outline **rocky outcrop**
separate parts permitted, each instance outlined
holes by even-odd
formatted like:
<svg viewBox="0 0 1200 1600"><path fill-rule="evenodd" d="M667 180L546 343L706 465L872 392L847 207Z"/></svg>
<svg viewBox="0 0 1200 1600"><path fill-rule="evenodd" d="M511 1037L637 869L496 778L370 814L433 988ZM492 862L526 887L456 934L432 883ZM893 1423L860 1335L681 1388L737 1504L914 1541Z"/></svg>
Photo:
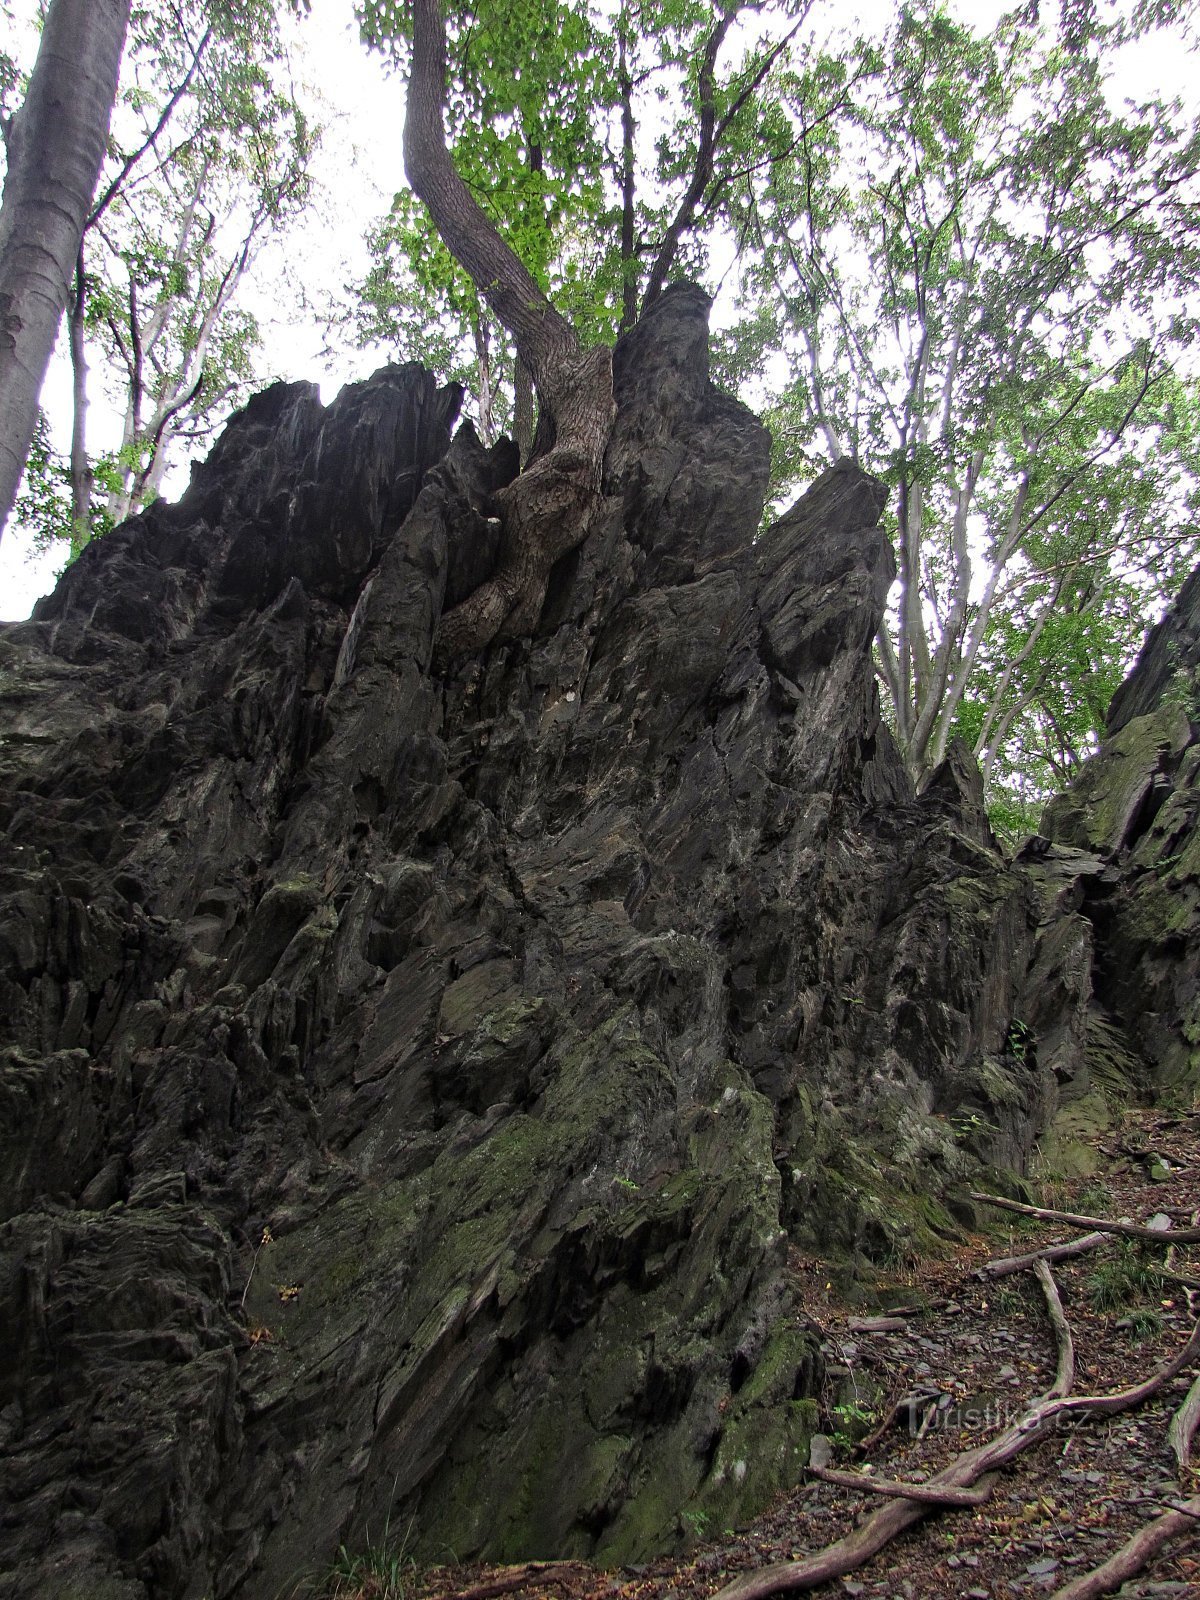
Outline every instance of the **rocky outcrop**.
<svg viewBox="0 0 1200 1600"><path fill-rule="evenodd" d="M956 1196L987 1162L1020 1172L1066 1096L1089 1093L1095 939L1080 884L1107 871L1096 844L1042 844L1038 870L1007 864L990 836L974 767L957 749L916 797L880 715L869 652L894 572L880 486L843 462L761 534L769 439L755 417L709 384L705 297L685 286L669 291L615 352L617 411L601 509L584 544L558 564L536 632L440 675L430 668L437 619L495 567L494 497L517 463L453 424L458 397L415 368L390 369L323 409L307 386L275 386L236 417L178 505L157 505L86 552L30 621L0 631L1 807L10 849L0 876L0 1451L0 1596L275 1597L321 1570L337 1547L377 1544L399 1528L422 1555L645 1555L704 1517L723 1527L753 1511L804 1465L822 1359L787 1267L793 1244L854 1264L895 1260L955 1229Z"/></svg>
<svg viewBox="0 0 1200 1600"><path fill-rule="evenodd" d="M1062 871L1075 871L1080 908L1094 930L1094 991L1110 1020L1119 1022L1127 1077L1156 1091L1194 1094L1200 1086L1200 742L1200 574L1190 577L1167 616L1151 630L1135 669L1112 700L1105 739L1070 791L1050 802L1040 828L1054 848L1038 852Z"/></svg>

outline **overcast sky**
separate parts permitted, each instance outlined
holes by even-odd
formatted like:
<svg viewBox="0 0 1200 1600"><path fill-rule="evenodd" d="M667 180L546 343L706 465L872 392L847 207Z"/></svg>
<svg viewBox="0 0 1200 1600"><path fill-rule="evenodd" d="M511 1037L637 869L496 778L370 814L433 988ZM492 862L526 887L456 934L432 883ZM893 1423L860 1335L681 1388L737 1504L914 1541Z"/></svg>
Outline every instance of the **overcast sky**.
<svg viewBox="0 0 1200 1600"><path fill-rule="evenodd" d="M316 299L340 293L365 268L364 228L387 208L393 193L403 185L401 146L403 85L360 45L351 0L313 0L310 18L294 30L294 63L298 84L311 86L319 98L316 115L330 126L317 170L323 196L315 214L287 235L285 247L290 266ZM248 304L263 323L267 339L260 365L266 377L317 379L327 400L347 381L366 376L379 362L379 353L340 349L329 359L320 327L278 287L277 260L265 254ZM25 617L39 595L51 588L63 556L31 558L28 537L11 525L0 543L0 619ZM1122 63L1121 91L1135 98L1157 93L1195 95L1196 59L1182 52L1142 49ZM64 449L69 440L70 374L66 360L57 358L42 396ZM857 17L866 31L880 31L893 8L889 0L864 0L856 7L817 8L815 16L835 14L840 25L853 26ZM114 448L119 439L119 424L97 394L88 416L94 448ZM992 0L972 0L955 8L982 27L992 24L1007 7ZM187 476L186 465L167 478L166 493L178 493Z"/></svg>

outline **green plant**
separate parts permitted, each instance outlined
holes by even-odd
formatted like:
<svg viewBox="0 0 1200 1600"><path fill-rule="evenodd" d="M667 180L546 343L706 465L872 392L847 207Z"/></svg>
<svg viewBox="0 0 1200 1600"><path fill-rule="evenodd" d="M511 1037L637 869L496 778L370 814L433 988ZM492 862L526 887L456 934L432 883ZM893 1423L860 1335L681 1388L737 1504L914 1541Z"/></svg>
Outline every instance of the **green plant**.
<svg viewBox="0 0 1200 1600"><path fill-rule="evenodd" d="M683 1509L680 1514L682 1519L687 1525L692 1535L698 1539L704 1539L709 1523L709 1514L703 1510L698 1508Z"/></svg>
<svg viewBox="0 0 1200 1600"><path fill-rule="evenodd" d="M397 1549L389 1548L390 1519L385 1525L382 1542L359 1553L353 1553L344 1545L340 1545L324 1590L330 1600L405 1600L416 1571L415 1562L406 1553L411 1526Z"/></svg>
<svg viewBox="0 0 1200 1600"><path fill-rule="evenodd" d="M1025 1062L1034 1043L1034 1038L1031 1028L1023 1021L1014 1017L1010 1022L1006 1039L1006 1047L1010 1055L1019 1062Z"/></svg>
<svg viewBox="0 0 1200 1600"><path fill-rule="evenodd" d="M962 1140L985 1133L992 1134L998 1133L998 1126L975 1111L961 1111L953 1114L950 1119L950 1124L956 1138Z"/></svg>
<svg viewBox="0 0 1200 1600"><path fill-rule="evenodd" d="M849 1448L868 1433L876 1420L875 1413L869 1408L856 1400L835 1404L830 1410L837 1425L831 1435L833 1443L840 1448Z"/></svg>
<svg viewBox="0 0 1200 1600"><path fill-rule="evenodd" d="M1160 1313L1151 1307L1143 1307L1134 1311L1127 1322L1132 1341L1140 1343L1157 1336L1162 1330L1163 1323Z"/></svg>
<svg viewBox="0 0 1200 1600"><path fill-rule="evenodd" d="M1160 1271L1156 1263L1138 1246L1128 1242L1120 1245L1114 1258L1099 1265L1086 1280L1090 1300L1094 1310L1101 1313L1122 1311L1134 1305L1147 1294L1155 1292L1160 1282Z"/></svg>

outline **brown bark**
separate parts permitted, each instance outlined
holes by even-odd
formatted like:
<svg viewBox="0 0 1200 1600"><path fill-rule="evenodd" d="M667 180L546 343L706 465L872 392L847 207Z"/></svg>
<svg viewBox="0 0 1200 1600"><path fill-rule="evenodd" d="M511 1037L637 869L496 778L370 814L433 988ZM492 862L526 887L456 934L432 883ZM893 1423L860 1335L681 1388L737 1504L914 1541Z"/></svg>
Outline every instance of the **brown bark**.
<svg viewBox="0 0 1200 1600"><path fill-rule="evenodd" d="M1195 1534L1200 1513L1200 1495L1185 1502L1182 1508L1168 1511L1143 1528L1109 1559L1096 1569L1075 1579L1055 1592L1050 1600L1089 1600L1112 1591L1142 1570L1170 1541L1187 1533Z"/></svg>
<svg viewBox="0 0 1200 1600"><path fill-rule="evenodd" d="M1167 1441L1176 1457L1180 1470L1190 1466L1192 1442L1200 1419L1200 1377L1196 1377L1188 1393L1173 1417L1168 1429Z"/></svg>
<svg viewBox="0 0 1200 1600"><path fill-rule="evenodd" d="M445 34L440 0L415 0L413 48L404 137L405 167L414 190L427 207L441 237L513 339L553 425L555 443L497 497L504 529L499 569L494 576L442 619L434 649L434 665L441 671L457 657L477 651L498 637L513 637L532 631L540 614L550 570L556 560L583 540L599 495L602 464L613 420L611 350L604 346L581 354L575 330L555 309L514 252L505 244L456 172L446 145L443 111L445 84Z"/></svg>
<svg viewBox="0 0 1200 1600"><path fill-rule="evenodd" d="M1200 1227L1166 1231L1149 1228L1145 1226L1033 1206L981 1192L971 1192L971 1199L1021 1214L1045 1220L1060 1222L1073 1227L1098 1230L1106 1233L1146 1240L1166 1245L1200 1243Z"/></svg>
<svg viewBox="0 0 1200 1600"><path fill-rule="evenodd" d="M533 380L530 370L518 355L514 364L514 394L513 437L518 449L519 460L523 467L527 464L533 452L535 414Z"/></svg>
<svg viewBox="0 0 1200 1600"><path fill-rule="evenodd" d="M977 1276L981 1278L998 1278L1032 1267L1037 1260L1052 1262L1088 1252L1109 1239L1110 1234L1095 1232L1078 1239L1050 1246L1018 1256L996 1259L986 1263L978 1269Z"/></svg>
<svg viewBox="0 0 1200 1600"><path fill-rule="evenodd" d="M990 1499L993 1490L991 1483L972 1489L940 1488L928 1482L914 1483L875 1478L869 1474L809 1467L809 1475L821 1481L890 1498L903 1499L937 1507L977 1507Z"/></svg>
<svg viewBox="0 0 1200 1600"><path fill-rule="evenodd" d="M1049 1267L1043 1259L1034 1262L1034 1271L1042 1288L1056 1342L1058 1357L1055 1381L1049 1393L1053 1397L1067 1396L1073 1387L1075 1371L1075 1363L1072 1333L1064 1311L1058 1289Z"/></svg>
<svg viewBox="0 0 1200 1600"><path fill-rule="evenodd" d="M0 530L7 520L18 491L36 421L39 393L64 311L104 153L130 10L130 0L51 0L27 96L12 121L8 139L8 164L0 222Z"/></svg>

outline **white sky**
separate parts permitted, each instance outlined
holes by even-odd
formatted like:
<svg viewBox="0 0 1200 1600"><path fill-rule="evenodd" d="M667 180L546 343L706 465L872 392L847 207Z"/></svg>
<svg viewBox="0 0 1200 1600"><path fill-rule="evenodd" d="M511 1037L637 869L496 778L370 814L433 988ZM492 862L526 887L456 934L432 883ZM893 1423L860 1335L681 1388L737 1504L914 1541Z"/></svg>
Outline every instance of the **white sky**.
<svg viewBox="0 0 1200 1600"><path fill-rule="evenodd" d="M350 0L313 0L310 18L295 29L294 60L298 83L316 86L318 119L331 124L317 167L323 197L317 212L288 234L283 246L291 270L315 298L339 293L364 271L368 259L362 237L368 225L385 211L394 192L404 185L401 148L403 85L360 45ZM317 379L327 401L343 383L368 375L380 363L380 352L339 350L331 360L323 356L321 328L296 308L294 293L280 289L269 250L261 260L256 290L246 300L263 323L267 344L259 362L264 378ZM24 531L11 524L0 543L0 619L27 617L34 601L51 587L63 556L33 557ZM1122 63L1121 90L1135 99L1155 93L1195 95L1196 59L1185 52L1142 49ZM42 399L64 448L69 437L70 377L67 361L56 357ZM832 7L841 26L879 32L894 9L889 0L864 0L855 7ZM118 443L119 425L97 394L88 415L93 446L103 449ZM1008 6L993 0L961 0L957 9L982 28L991 25ZM166 494L178 493L188 474L184 465L167 477Z"/></svg>

